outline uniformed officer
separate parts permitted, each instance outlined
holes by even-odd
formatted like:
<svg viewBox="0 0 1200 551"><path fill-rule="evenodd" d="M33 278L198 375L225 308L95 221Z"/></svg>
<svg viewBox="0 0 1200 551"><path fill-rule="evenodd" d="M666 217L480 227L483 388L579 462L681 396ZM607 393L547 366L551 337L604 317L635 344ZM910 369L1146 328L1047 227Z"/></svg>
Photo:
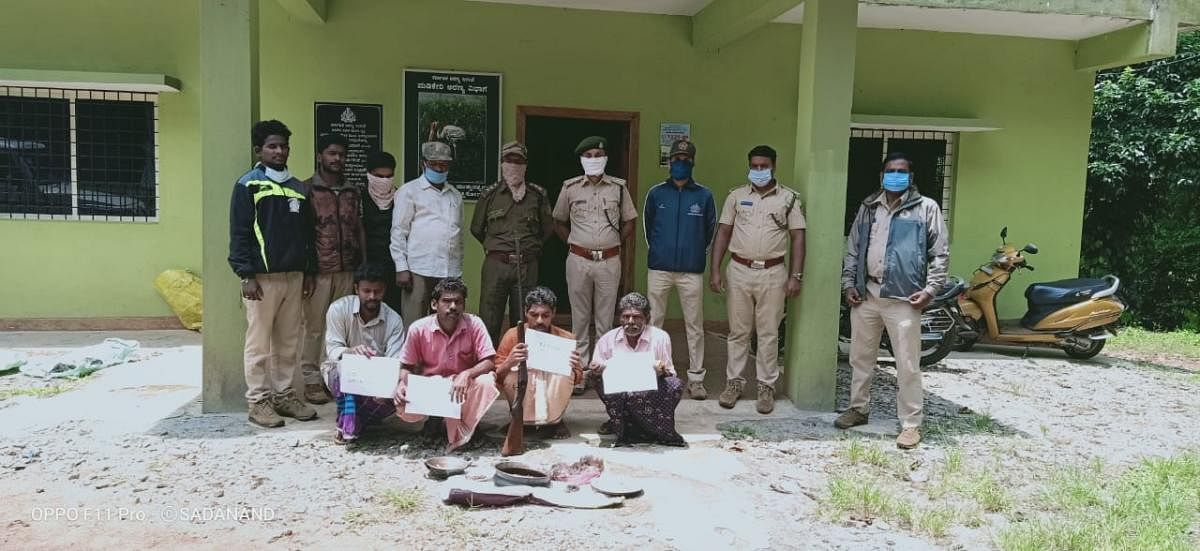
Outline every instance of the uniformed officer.
<svg viewBox="0 0 1200 551"><path fill-rule="evenodd" d="M621 276L621 243L632 235L637 212L624 180L605 174L607 158L607 139L597 136L582 139L576 149L585 174L565 180L553 212L557 233L569 247L566 263L566 275L572 315L572 331L576 337L580 356L585 365L589 362L594 340L590 331L593 325L597 338L612 329Z"/></svg>
<svg viewBox="0 0 1200 551"><path fill-rule="evenodd" d="M486 253L482 269L479 313L495 345L499 339L507 305L510 324L516 323L523 299L516 287L519 275L525 293L537 285L538 261L544 243L554 231L549 198L545 189L525 180L527 161L527 150L523 144L513 141L503 145L501 149L501 180L486 190L477 201L470 232L482 245Z"/></svg>
<svg viewBox="0 0 1200 551"><path fill-rule="evenodd" d="M785 298L799 295L803 278L806 222L797 192L778 184L775 175L776 151L769 146L761 145L749 150L749 184L733 189L724 201L712 254L710 286L714 292L721 293L726 289L719 267L728 248L732 259L727 268L728 292L727 302L729 321L727 383L719 398L721 407L732 408L741 396L744 384L742 373L748 360L750 332L758 332L756 365L758 388L756 410L764 415L774 410L774 386L778 378L778 329L784 314Z"/></svg>

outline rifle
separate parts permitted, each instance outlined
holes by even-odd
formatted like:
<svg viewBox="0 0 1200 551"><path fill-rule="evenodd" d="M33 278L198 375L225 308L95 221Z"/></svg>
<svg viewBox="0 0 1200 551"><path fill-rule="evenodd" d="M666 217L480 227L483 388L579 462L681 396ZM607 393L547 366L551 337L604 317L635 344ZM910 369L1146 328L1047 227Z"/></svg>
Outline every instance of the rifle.
<svg viewBox="0 0 1200 551"><path fill-rule="evenodd" d="M528 385L528 370L526 361L522 361L518 366L516 396L510 408L510 421L505 439L501 451L501 456L521 455L525 450L523 439L524 429L524 401ZM525 344L525 325L521 305L523 301L522 271L524 268L523 257L517 265L517 297L515 310L519 319L517 326L518 344ZM520 240L515 240L516 255L520 256Z"/></svg>

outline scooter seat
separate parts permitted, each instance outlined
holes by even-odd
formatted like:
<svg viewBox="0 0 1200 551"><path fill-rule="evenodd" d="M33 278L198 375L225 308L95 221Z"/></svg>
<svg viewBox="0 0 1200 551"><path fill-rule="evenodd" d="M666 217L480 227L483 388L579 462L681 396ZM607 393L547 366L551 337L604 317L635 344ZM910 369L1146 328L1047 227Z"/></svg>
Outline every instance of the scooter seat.
<svg viewBox="0 0 1200 551"><path fill-rule="evenodd" d="M1078 278L1042 283L1034 283L1027 288L1025 295L1031 310L1036 306L1072 304L1088 300L1096 293L1106 289L1110 286L1109 282L1102 279Z"/></svg>

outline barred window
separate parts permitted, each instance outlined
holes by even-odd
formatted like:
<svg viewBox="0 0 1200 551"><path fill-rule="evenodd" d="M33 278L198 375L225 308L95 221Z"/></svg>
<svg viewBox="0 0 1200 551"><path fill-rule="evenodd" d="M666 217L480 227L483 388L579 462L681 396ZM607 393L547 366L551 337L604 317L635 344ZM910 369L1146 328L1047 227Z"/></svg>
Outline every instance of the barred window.
<svg viewBox="0 0 1200 551"><path fill-rule="evenodd" d="M139 221L158 221L157 94L151 93L0 86L0 218Z"/></svg>

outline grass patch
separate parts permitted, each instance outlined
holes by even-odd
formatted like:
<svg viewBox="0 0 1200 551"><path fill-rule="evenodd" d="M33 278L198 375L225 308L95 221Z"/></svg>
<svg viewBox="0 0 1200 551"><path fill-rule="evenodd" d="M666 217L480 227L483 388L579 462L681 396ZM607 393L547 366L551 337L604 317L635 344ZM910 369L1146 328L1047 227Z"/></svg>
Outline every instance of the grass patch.
<svg viewBox="0 0 1200 551"><path fill-rule="evenodd" d="M458 540L478 537L480 534L468 521L462 509L455 507L442 507L437 510L437 518L440 526L450 531Z"/></svg>
<svg viewBox="0 0 1200 551"><path fill-rule="evenodd" d="M892 456L879 446L866 443L858 439L853 439L846 447L845 452L847 460L852 464L864 464L886 469L891 469L894 465L894 461Z"/></svg>
<svg viewBox="0 0 1200 551"><path fill-rule="evenodd" d="M1010 434L1012 431L1003 426L989 415L985 413L973 413L961 414L948 417L933 418L922 425L921 432L926 439L933 441L947 441L958 435L967 434Z"/></svg>
<svg viewBox="0 0 1200 551"><path fill-rule="evenodd" d="M1200 453L1192 452L1172 458L1148 459L1109 484L1103 483L1095 463L1090 470L1079 469L1067 472L1057 478L1047 496L1055 508L1050 518L1015 526L1000 533L997 542L1004 551L1044 550L1049 551L1115 550L1134 549L1142 550L1181 551L1195 549L1198 543L1193 533L1200 522Z"/></svg>
<svg viewBox="0 0 1200 551"><path fill-rule="evenodd" d="M961 448L958 447L954 447L947 450L945 464L943 470L943 476L948 477L961 472L963 465L963 453Z"/></svg>
<svg viewBox="0 0 1200 551"><path fill-rule="evenodd" d="M737 440L752 439L756 438L757 434L753 427L736 425L722 429L722 434L724 438L731 440Z"/></svg>
<svg viewBox="0 0 1200 551"><path fill-rule="evenodd" d="M1113 349L1152 354L1170 354L1195 359L1200 359L1200 333L1185 331L1157 332L1133 327L1122 329L1116 337L1111 340L1109 344Z"/></svg>
<svg viewBox="0 0 1200 551"><path fill-rule="evenodd" d="M993 513L1006 511L1011 507L1012 501L1008 493L990 473L985 473L976 478L967 488L967 492L980 506L986 512Z"/></svg>
<svg viewBox="0 0 1200 551"><path fill-rule="evenodd" d="M46 386L35 387L12 388L0 390L0 400L4 400L20 396L31 396L37 398L45 398L54 396L75 389L81 384L75 381L67 381Z"/></svg>
<svg viewBox="0 0 1200 551"><path fill-rule="evenodd" d="M864 521L882 519L899 524L912 530L938 537L944 536L957 517L956 512L952 509L940 506L927 509L920 509L904 499L895 496L883 489L878 481L860 479L836 478L829 483L827 496L823 502L826 511L836 516L848 516L853 519Z"/></svg>
<svg viewBox="0 0 1200 551"><path fill-rule="evenodd" d="M425 495L423 491L415 487L413 488L390 490L384 492L380 495L384 502L400 513L405 514L419 510L423 507L425 500Z"/></svg>

